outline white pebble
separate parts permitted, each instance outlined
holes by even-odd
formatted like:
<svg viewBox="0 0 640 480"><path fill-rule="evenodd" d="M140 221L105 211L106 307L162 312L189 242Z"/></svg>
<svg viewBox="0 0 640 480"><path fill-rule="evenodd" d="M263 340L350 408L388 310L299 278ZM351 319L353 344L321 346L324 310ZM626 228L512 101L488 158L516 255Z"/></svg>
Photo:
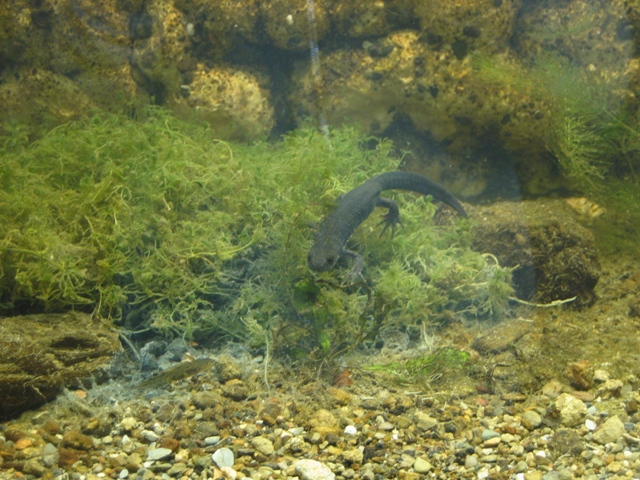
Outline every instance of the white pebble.
<svg viewBox="0 0 640 480"><path fill-rule="evenodd" d="M228 448L224 447L218 450L212 454L212 458L215 463L219 468L228 467L232 467L234 463L234 456L233 451Z"/></svg>
<svg viewBox="0 0 640 480"><path fill-rule="evenodd" d="M485 479L489 477L489 473L488 469L484 468L481 468L477 473L477 478L480 479Z"/></svg>
<svg viewBox="0 0 640 480"><path fill-rule="evenodd" d="M357 434L357 430L355 426L351 425L347 425L344 430L344 433L348 435L355 435Z"/></svg>
<svg viewBox="0 0 640 480"><path fill-rule="evenodd" d="M590 419L586 419L585 422L585 426L589 431L593 431L597 428L597 424L592 420Z"/></svg>

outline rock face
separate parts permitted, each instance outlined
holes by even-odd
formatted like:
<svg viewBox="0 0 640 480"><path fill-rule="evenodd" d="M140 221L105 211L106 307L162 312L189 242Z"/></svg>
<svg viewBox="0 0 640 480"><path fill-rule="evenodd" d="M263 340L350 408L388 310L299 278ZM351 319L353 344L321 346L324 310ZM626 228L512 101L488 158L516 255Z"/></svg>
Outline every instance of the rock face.
<svg viewBox="0 0 640 480"><path fill-rule="evenodd" d="M517 202L504 202L473 210L473 216L476 220L474 248L479 251L491 253L496 256L502 266L514 267L513 282L518 298L544 303L576 297L572 305L583 306L591 304L595 299L594 289L599 277L599 262L593 234L580 224L563 200L541 200Z"/></svg>
<svg viewBox="0 0 640 480"><path fill-rule="evenodd" d="M402 117L410 118L416 130L428 135L454 155L464 155L483 146L486 139L499 139L506 149L524 154L523 165L543 150L555 128L553 102L526 86L527 67L541 51L550 51L575 60L597 77L604 87L625 84L614 79L631 76L636 17L634 2L610 2L602 9L587 0L568 2L524 2L520 0L465 0L342 2L335 0L273 0L266 2L255 0L134 0L127 2L119 0L16 0L0 5L0 81L19 95L2 95L13 104L37 94L55 103L58 93L23 85L21 80L32 68L52 73L57 84L68 80L95 108L114 108L114 94L139 105L153 103L196 110L204 102L206 111L214 110L216 134L224 138L261 139L273 125L286 127L322 112L331 126L354 120L371 133L379 134ZM85 110L71 106L47 110L47 117L62 123L83 114ZM498 78L477 76L479 58L486 55ZM313 63L307 54L311 44L320 42L320 63ZM23 119L17 104L0 121ZM229 129L221 117L246 123L239 130ZM241 103L237 97L242 90L260 98ZM256 104L263 108L260 115L251 115ZM207 95L208 85L223 87ZM196 94L192 102L180 102L191 93ZM230 99L223 98L230 83Z"/></svg>
<svg viewBox="0 0 640 480"><path fill-rule="evenodd" d="M118 335L105 324L83 313L72 312L64 314L46 314L19 316L0 319L0 402L0 420L13 417L24 411L38 406L53 399L62 387L70 385L86 378L110 360L114 354L120 350Z"/></svg>

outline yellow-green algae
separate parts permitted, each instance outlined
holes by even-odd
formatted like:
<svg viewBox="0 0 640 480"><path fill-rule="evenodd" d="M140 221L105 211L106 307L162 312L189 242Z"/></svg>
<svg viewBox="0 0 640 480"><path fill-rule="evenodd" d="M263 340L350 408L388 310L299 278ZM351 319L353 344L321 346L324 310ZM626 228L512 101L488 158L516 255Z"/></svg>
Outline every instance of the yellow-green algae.
<svg viewBox="0 0 640 480"><path fill-rule="evenodd" d="M292 353L330 355L374 337L381 328L401 327L417 330L452 319L497 317L502 314L511 291L509 273L489 257L470 250L469 221L456 219L448 226L433 225L435 208L427 198L396 192L405 226L392 238L379 236L376 213L355 234L351 246L366 256L365 282L345 286L343 279L348 267L316 275L308 270L305 259L317 224L338 196L378 173L399 168L388 141L380 141L374 149L362 148L367 139L348 126L331 132L331 142L311 128L303 128L275 143L235 144L217 141L208 127L179 121L164 110L151 108L139 120L116 114L103 114L55 128L31 144L20 127L4 133L0 140L0 312L85 310L106 317L131 330L154 329L167 334L212 341L239 339L256 346L265 345Z"/></svg>
<svg viewBox="0 0 640 480"><path fill-rule="evenodd" d="M538 55L530 66L526 66L503 55L490 56L476 53L473 60L478 80L502 85L506 88L518 90L544 102L549 111L540 113L550 116L550 128L542 140L550 154L554 156L563 173L575 189L592 192L602 186L602 180L615 162L613 155L616 150L613 145L623 133L617 126L626 113L617 95L623 86L623 76L602 81L596 74L591 74L585 66L578 65L559 55L551 52L545 52Z"/></svg>

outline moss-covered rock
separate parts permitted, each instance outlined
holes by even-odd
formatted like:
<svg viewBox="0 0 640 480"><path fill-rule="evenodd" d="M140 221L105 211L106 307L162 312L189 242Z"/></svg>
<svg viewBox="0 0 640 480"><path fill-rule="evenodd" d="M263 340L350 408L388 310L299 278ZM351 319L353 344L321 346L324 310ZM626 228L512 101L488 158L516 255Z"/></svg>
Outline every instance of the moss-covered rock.
<svg viewBox="0 0 640 480"><path fill-rule="evenodd" d="M293 77L294 87L290 102L299 106L298 115L303 118L320 110L332 125L348 122L358 123L366 131L376 134L385 130L399 113L409 117L418 131L424 132L452 152L464 152L479 146L484 136L493 135L504 141L510 148L538 152L545 148L541 138L551 128L547 106L529 90L514 88L503 83L485 81L476 75L470 58L460 59L450 47L435 48L424 41L420 33L411 31L394 33L374 44L370 43L361 49L339 50L323 57L325 75L321 101L317 101L316 83L307 63L300 64Z"/></svg>
<svg viewBox="0 0 640 480"><path fill-rule="evenodd" d="M26 68L11 70L5 70L2 75L2 81L0 85L0 116L5 127L14 124L28 129L32 132L36 131L44 125L56 125L87 116L95 105L91 99L80 89L78 85L68 78L43 69Z"/></svg>
<svg viewBox="0 0 640 480"><path fill-rule="evenodd" d="M430 42L435 44L444 43L450 45L458 57L463 57L477 49L490 53L504 51L513 33L517 15L521 5L521 0L436 0L425 2L416 2L415 13L419 18L421 27L427 33Z"/></svg>
<svg viewBox="0 0 640 480"><path fill-rule="evenodd" d="M598 254L592 232L580 224L569 206L562 200L537 200L518 202L504 202L474 209L473 214L479 222L474 229L474 246L479 250L493 253L500 261L501 265L512 268L514 287L519 298L544 303L576 298L572 305L582 307L592 304L595 300L594 290L600 275Z"/></svg>
<svg viewBox="0 0 640 480"><path fill-rule="evenodd" d="M210 69L199 63L193 74L192 82L173 95L169 103L174 111L184 118L205 121L210 125L215 134L221 138L243 140L253 140L267 137L275 124L274 109L271 100L268 77L257 72L252 73L241 69L220 66Z"/></svg>
<svg viewBox="0 0 640 480"><path fill-rule="evenodd" d="M121 349L118 335L107 322L101 321L82 313L73 312L65 314L47 314L2 318L0 322L0 398L0 419L5 419L52 400L65 387L81 385L82 381L87 380L99 369L106 366L117 352Z"/></svg>

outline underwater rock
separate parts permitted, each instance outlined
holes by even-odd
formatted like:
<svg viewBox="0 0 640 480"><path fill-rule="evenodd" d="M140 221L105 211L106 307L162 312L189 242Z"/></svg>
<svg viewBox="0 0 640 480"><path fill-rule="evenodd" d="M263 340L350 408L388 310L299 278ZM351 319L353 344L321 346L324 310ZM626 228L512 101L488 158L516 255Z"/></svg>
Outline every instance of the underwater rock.
<svg viewBox="0 0 640 480"><path fill-rule="evenodd" d="M514 46L523 60L532 60L545 52L554 51L580 65L591 66L590 70L605 83L616 80L625 70L634 50L634 37L639 17L633 13L638 9L632 2L612 1L602 5L589 0L574 0L570 2L547 3L537 2L530 2L520 11L513 39Z"/></svg>
<svg viewBox="0 0 640 480"><path fill-rule="evenodd" d="M77 384L108 363L121 348L117 333L107 324L92 318L87 314L76 312L61 314L38 314L4 318L0 319L0 412L0 419L15 417L22 412L39 406L53 399L63 387Z"/></svg>
<svg viewBox="0 0 640 480"><path fill-rule="evenodd" d="M191 70L195 68L196 62L190 54L191 48L188 32L184 16L172 3L156 0L148 3L145 14L146 21L142 22L144 28L130 28L130 34L132 38L131 61L133 68L132 73L137 82L156 97L156 101L163 102L180 91L180 87L186 80Z"/></svg>
<svg viewBox="0 0 640 480"><path fill-rule="evenodd" d="M27 47L20 62L46 69L74 78L80 73L92 72L96 74L106 68L116 68L128 64L130 45L128 30L128 15L121 7L122 2L115 0L98 1L94 0L43 0L30 4L31 10L25 9L20 16L28 27L23 38L18 39Z"/></svg>
<svg viewBox="0 0 640 480"><path fill-rule="evenodd" d="M485 135L498 136L510 150L527 151L527 159L546 149L543 139L551 135L552 129L547 106L524 89L517 89L485 81L479 75L468 58L459 58L450 46L437 47L429 44L419 32L399 31L373 42L364 42L361 48L335 50L322 58L323 72L322 85L318 88L316 76L312 75L308 60L299 62L292 75L292 90L289 96L290 103L297 106L295 111L296 121L302 124L307 116L322 111L330 125L338 125L348 122L359 124L366 133L380 135L401 115L409 119L413 127L444 147L450 153L467 152L480 147L481 140ZM514 61L503 59L514 64L513 68L522 68Z"/></svg>
<svg viewBox="0 0 640 480"><path fill-rule="evenodd" d="M489 206L472 209L470 216L477 220L474 233L474 250L491 253L497 257L502 267L513 267L513 284L517 298L545 303L577 297L572 306L587 306L595 301L594 290L600 276L600 269L594 237L591 231L579 224L569 206L562 200L537 199L532 201L512 202L500 202Z"/></svg>
<svg viewBox="0 0 640 480"><path fill-rule="evenodd" d="M139 89L132 77L132 69L129 61L130 47L128 28L128 15L117 0L100 2L89 0L75 1L67 0L55 1L43 0L38 2L9 2L12 17L4 19L5 7L0 7L0 30L8 29L14 35L4 41L0 33L0 60L6 55L15 67L5 73L6 79L11 82L28 75L41 77L55 75L60 77L59 83L68 83L74 89L81 91L85 95L78 95L76 109L68 95L48 90L44 84L39 89L11 99L10 103L18 103L22 97L28 102L33 98L46 97L46 101L56 106L59 96L70 102L63 114L52 111L49 123L55 124L67 121L80 111L86 102L83 96L87 96L94 105L113 108L115 91L124 101L143 96L142 101L148 101L148 96ZM40 104L33 108L29 102L23 109L27 111L40 109ZM20 121L25 117L24 113L12 119Z"/></svg>
<svg viewBox="0 0 640 480"><path fill-rule="evenodd" d="M23 68L12 71L6 70L0 78L0 123L15 122L35 128L43 124L61 124L81 117L89 113L94 104L89 97L82 92L76 83L64 76L41 69L33 68Z"/></svg>
<svg viewBox="0 0 640 480"><path fill-rule="evenodd" d="M269 79L258 73L253 73L229 67L219 66L211 70L201 63L195 72L193 82L184 88L185 93L172 99L169 105L177 115L192 119L196 118L208 122L217 136L228 139L252 140L266 136L274 125L274 112L267 86Z"/></svg>
<svg viewBox="0 0 640 480"><path fill-rule="evenodd" d="M264 17L266 34L277 47L287 50L304 50L309 48L310 34L310 25L307 8L307 0L272 0L261 5L261 12ZM315 0L313 11L315 22L312 26L315 31L316 41L323 38L331 26L328 9L330 5L330 0Z"/></svg>
<svg viewBox="0 0 640 480"><path fill-rule="evenodd" d="M339 33L353 38L370 37L379 37L387 34L396 29L410 27L415 24L415 17L413 13L414 5L414 0L386 0L377 2L337 2L333 4L330 12L333 25Z"/></svg>
<svg viewBox="0 0 640 480"><path fill-rule="evenodd" d="M258 43L258 32L262 31L257 27L258 17L258 2L254 0L230 0L219 2L212 2L208 0L174 0L175 7L185 14L188 34L191 38L195 52L200 53L206 53L214 59L221 58L234 47L246 41Z"/></svg>
<svg viewBox="0 0 640 480"><path fill-rule="evenodd" d="M516 17L520 8L521 0L453 0L434 0L426 2L416 2L415 15L419 18L422 29L426 31L432 43L445 43L451 45L457 55L461 57L477 49L490 53L503 50L513 33Z"/></svg>

